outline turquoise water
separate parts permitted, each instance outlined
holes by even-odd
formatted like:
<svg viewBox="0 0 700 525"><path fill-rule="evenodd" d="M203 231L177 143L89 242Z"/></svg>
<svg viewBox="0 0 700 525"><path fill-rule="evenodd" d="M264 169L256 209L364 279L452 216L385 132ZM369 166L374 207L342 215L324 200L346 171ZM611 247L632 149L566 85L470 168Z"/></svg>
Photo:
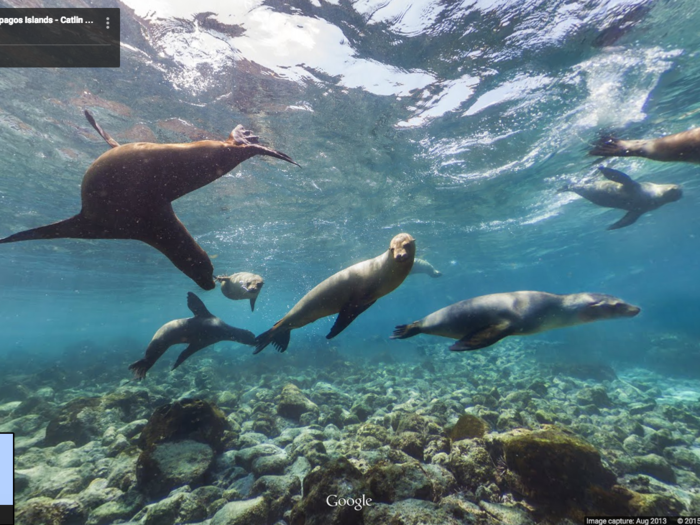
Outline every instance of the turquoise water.
<svg viewBox="0 0 700 525"><path fill-rule="evenodd" d="M192 18L200 8L123 8L121 69L4 70L0 78L4 101L1 122L0 234L5 235L68 217L80 210L79 185L85 169L106 147L82 117L82 108L91 109L103 127L123 143L145 136L161 142L187 142L199 132L224 139L239 122L258 133L263 142L291 155L303 168L257 157L244 163L226 177L175 202L175 211L213 260L216 274L253 270L267 280L255 313L215 292L200 294L211 309L230 323L258 333L268 328L314 285L340 269L385 251L392 236L404 230L416 237L419 254L445 273L442 279L415 276L353 323L336 343L349 349L369 336L389 336L394 325L412 321L448 304L480 294L526 289L566 293L591 291L614 294L643 308L637 319L539 335L537 339L566 342L572 354L586 353L591 341L607 341L609 358L645 356L656 338L670 333L691 340L697 335L696 242L693 217L698 188L694 165L623 158L604 162L642 181L682 184L685 198L645 216L627 230L606 231L624 212L599 208L571 194L556 194L563 181L593 174L595 161L585 152L603 130L638 139L679 132L697 125L696 16L699 8L692 2L535 2L522 5L505 2L364 3L304 2L295 7L257 1L240 8L211 4L212 18L244 31L225 35ZM74 342L128 336L144 344L161 323L186 315L185 292L199 290L158 252L138 242L56 240L3 245L0 252L2 348L8 353L19 347L46 355ZM298 337L328 333L330 318L293 334L291 351L304 351ZM633 6L636 10L627 32L608 32ZM404 352L411 342L391 342L395 352Z"/></svg>
<svg viewBox="0 0 700 525"><path fill-rule="evenodd" d="M174 202L175 212L213 261L216 275L247 271L262 275L266 282L252 313L247 301L230 301L218 290L202 291L155 249L137 241L63 239L0 244L0 365L13 376L55 369L86 370L81 388L96 388L89 376L113 386L131 378L127 365L141 357L156 329L172 319L190 317L185 295L193 291L225 322L258 334L270 328L311 288L339 270L385 252L393 235L406 231L416 239L417 254L443 273L441 279L412 275L395 291L377 302L331 342L324 339L334 320L332 316L292 332L288 352L252 355L252 348L223 342L194 356L179 369L185 375L235 356L239 365L276 376L276 367L325 365L339 357L347 362L380 356L377 373L392 375L392 362L486 363L490 356L448 353L452 340L423 335L404 341L388 340L393 329L455 302L485 294L527 289L559 293L595 292L615 295L643 309L637 317L550 331L517 340L518 356L537 368L540 362L596 362L624 371L642 368L655 375L654 381L689 380L676 388L692 401L700 372L698 344L700 241L696 209L700 200L699 167L688 163L663 163L637 158L601 159L587 155L591 145L603 134L648 139L700 126L699 4L694 0L624 1L360 0L150 2L126 0L121 6L122 51L120 69L0 69L0 237L70 217L80 210L80 183L87 167L108 148L82 116L86 108L117 141L188 142L206 137L224 140L238 123L255 132L263 143L291 156L302 168L263 156L247 160L221 179ZM625 212L599 207L571 193L557 193L566 182L596 176L597 164L613 167L640 181L682 185L684 198L647 214L627 229L607 231ZM149 373L163 381L179 352L167 352ZM487 350L507 362L512 338Z"/></svg>

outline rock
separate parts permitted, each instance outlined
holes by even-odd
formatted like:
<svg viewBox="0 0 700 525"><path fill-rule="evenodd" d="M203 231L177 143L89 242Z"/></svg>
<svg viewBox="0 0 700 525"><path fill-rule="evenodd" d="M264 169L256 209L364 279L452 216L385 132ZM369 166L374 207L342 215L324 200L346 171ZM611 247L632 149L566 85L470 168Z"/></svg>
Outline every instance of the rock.
<svg viewBox="0 0 700 525"><path fill-rule="evenodd" d="M345 458L341 457L330 462L322 468L316 466L303 480L303 492L304 496L292 509L290 520L290 525L324 525L332 523L336 525L358 525L358 512L351 507L345 506L328 506L326 499L331 494L336 495L340 498L358 498L366 491L362 473Z"/></svg>
<svg viewBox="0 0 700 525"><path fill-rule="evenodd" d="M584 406L593 405L598 408L606 408L612 406L612 402L603 386L598 385L590 388L584 388L579 391L576 396L579 405Z"/></svg>
<svg viewBox="0 0 700 525"><path fill-rule="evenodd" d="M363 521L353 521L341 522L345 525L355 525L361 523L365 525L383 525L390 524L413 525L460 525L473 522L455 518L446 508L442 508L433 502L411 499L407 499L390 505L373 502L362 510Z"/></svg>
<svg viewBox="0 0 700 525"><path fill-rule="evenodd" d="M85 515L84 510L80 504L76 501L68 499L52 499L45 497L38 497L29 500L18 507L16 517L18 525L82 525L85 521Z"/></svg>
<svg viewBox="0 0 700 525"><path fill-rule="evenodd" d="M391 441L391 445L392 447L405 453L419 461L423 461L424 457L424 448L425 440L422 434L416 432L407 431L397 434Z"/></svg>
<svg viewBox="0 0 700 525"><path fill-rule="evenodd" d="M458 441L464 439L482 438L488 430L488 424L483 419L471 414L462 414L449 432L449 437L454 441Z"/></svg>
<svg viewBox="0 0 700 525"><path fill-rule="evenodd" d="M486 485L496 480L497 474L495 465L484 445L481 440L463 440L453 443L450 452L447 462L444 466L454 475L459 484L470 490L475 490L480 485Z"/></svg>
<svg viewBox="0 0 700 525"><path fill-rule="evenodd" d="M512 505L507 505L485 502L487 501L480 501L479 506L490 515L494 517L499 524L506 525L533 525L536 524L522 508Z"/></svg>
<svg viewBox="0 0 700 525"><path fill-rule="evenodd" d="M190 523L206 519L207 515L206 505L204 501L192 493L184 492L177 492L160 501L145 507L134 517L134 521L139 521L143 525L168 525L186 523Z"/></svg>
<svg viewBox="0 0 700 525"><path fill-rule="evenodd" d="M101 436L100 425L101 399L96 397L90 398L79 398L69 402L59 410L57 416L49 421L46 431L46 436L44 441L47 446L52 446L65 441L73 441L76 445L80 446Z"/></svg>
<svg viewBox="0 0 700 525"><path fill-rule="evenodd" d="M668 461L662 457L655 454L648 454L646 455L633 457L627 465L627 472L646 474L664 482L672 483L676 483L676 475Z"/></svg>
<svg viewBox="0 0 700 525"><path fill-rule="evenodd" d="M436 498L430 478L425 469L418 463L407 463L398 465L391 464L373 466L366 474L366 481L369 487L369 494L376 502L391 503L400 500L410 498L432 500Z"/></svg>
<svg viewBox="0 0 700 525"><path fill-rule="evenodd" d="M231 428L224 413L214 405L206 401L197 399L183 399L173 403L161 406L154 411L145 427L142 429L138 444L142 450L146 450L156 444L171 440L188 439L208 444L215 452L220 452L224 444L224 431Z"/></svg>
<svg viewBox="0 0 700 525"><path fill-rule="evenodd" d="M286 456L286 452L279 447L270 443L264 443L251 447L240 449L235 455L236 464L240 465L248 471L251 471L254 461L265 456L282 455Z"/></svg>
<svg viewBox="0 0 700 525"><path fill-rule="evenodd" d="M289 457L284 453L259 457L254 460L252 464L252 472L257 477L267 475L278 475L283 473L285 469L290 463Z"/></svg>
<svg viewBox="0 0 700 525"><path fill-rule="evenodd" d="M278 402L277 413L283 417L297 420L306 412L318 413L318 406L305 396L297 386L292 384L288 384L283 387L279 403Z"/></svg>
<svg viewBox="0 0 700 525"><path fill-rule="evenodd" d="M142 453L138 460L136 473L139 485L148 495L157 496L166 494L175 488L185 485L196 486L202 483L205 475L212 466L214 458L214 452L209 445L191 440L184 440L161 443Z"/></svg>
<svg viewBox="0 0 700 525"><path fill-rule="evenodd" d="M664 457L672 464L680 468L683 468L689 470L699 476L700 476L700 456L689 449L684 447L669 447L664 450Z"/></svg>
<svg viewBox="0 0 700 525"><path fill-rule="evenodd" d="M242 501L235 501L228 503L217 512L211 520L210 525L267 525L268 508L264 497L261 496L256 498Z"/></svg>
<svg viewBox="0 0 700 525"><path fill-rule="evenodd" d="M283 476L270 475L260 477L254 484L251 491L252 495L262 495L269 504L268 522L282 518L284 514L292 505L292 498L301 493L301 480L296 476L291 475Z"/></svg>

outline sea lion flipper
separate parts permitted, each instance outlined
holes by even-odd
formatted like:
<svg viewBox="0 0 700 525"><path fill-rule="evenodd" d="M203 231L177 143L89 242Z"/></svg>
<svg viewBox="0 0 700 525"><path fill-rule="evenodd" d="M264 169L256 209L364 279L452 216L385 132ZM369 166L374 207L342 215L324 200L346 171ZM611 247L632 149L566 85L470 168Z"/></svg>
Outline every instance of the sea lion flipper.
<svg viewBox="0 0 700 525"><path fill-rule="evenodd" d="M513 334L514 330L509 321L503 321L500 323L491 325L487 327L468 334L459 340L449 348L452 351L469 351L484 348L492 345L504 338Z"/></svg>
<svg viewBox="0 0 700 525"><path fill-rule="evenodd" d="M620 171L610 168L602 166L599 166L598 169L606 179L616 182L625 186L639 186L639 183L638 183L632 179L626 174Z"/></svg>
<svg viewBox="0 0 700 525"><path fill-rule="evenodd" d="M280 353L286 351L290 340L291 330L286 329L276 330L273 326L273 328L256 337L255 342L256 349L252 354L256 354L260 352L271 343L275 346Z"/></svg>
<svg viewBox="0 0 700 525"><path fill-rule="evenodd" d="M283 153L268 147L259 144L259 137L255 135L249 130L245 129L242 125L238 124L231 132L227 140L227 142L242 146L246 146L254 149L255 154L271 156L284 160L300 167L302 167L287 155Z"/></svg>
<svg viewBox="0 0 700 525"><path fill-rule="evenodd" d="M188 307L194 315L196 317L214 317L208 310L200 298L192 292L188 292L187 297L187 303Z"/></svg>
<svg viewBox="0 0 700 525"><path fill-rule="evenodd" d="M209 345L205 345L197 344L191 343L185 350L181 352L173 366L171 370L175 370L178 367L187 359L193 355L193 354Z"/></svg>
<svg viewBox="0 0 700 525"><path fill-rule="evenodd" d="M99 233L94 225L80 214L67 219L47 225L16 233L7 237L0 239L0 243L6 243L30 240L65 238L77 238L90 239L99 238Z"/></svg>
<svg viewBox="0 0 700 525"><path fill-rule="evenodd" d="M84 110L84 114L89 122L93 127L108 144L113 148L119 147L121 145L117 142L97 124L92 114L88 110Z"/></svg>
<svg viewBox="0 0 700 525"><path fill-rule="evenodd" d="M352 321L376 302L377 300L362 304L352 303L348 303L342 307L332 328L326 337L327 339L331 339L340 333L352 323Z"/></svg>
<svg viewBox="0 0 700 525"><path fill-rule="evenodd" d="M250 303L251 311L254 311L255 304L256 302L257 296L250 298Z"/></svg>
<svg viewBox="0 0 700 525"><path fill-rule="evenodd" d="M201 287L206 290L214 289L213 266L207 254L197 243L177 217L174 212L171 205L167 203L149 217L149 230L133 237L152 246L162 253L181 271Z"/></svg>
<svg viewBox="0 0 700 525"><path fill-rule="evenodd" d="M634 211L630 211L623 216L620 220L611 225L606 229L613 230L622 228L630 225L637 221L637 219L644 213L642 212Z"/></svg>

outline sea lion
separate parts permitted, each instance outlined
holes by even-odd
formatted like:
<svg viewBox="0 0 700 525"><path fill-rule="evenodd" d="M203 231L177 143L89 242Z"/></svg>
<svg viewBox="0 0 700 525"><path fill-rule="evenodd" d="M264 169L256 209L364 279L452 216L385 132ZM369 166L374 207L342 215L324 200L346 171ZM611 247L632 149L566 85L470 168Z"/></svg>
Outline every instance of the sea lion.
<svg viewBox="0 0 700 525"><path fill-rule="evenodd" d="M271 343L281 352L285 351L289 343L291 330L302 327L318 319L338 313L339 314L332 328L326 337L330 339L342 332L355 318L375 303L377 299L393 291L404 281L412 267L415 255L415 239L410 235L402 232L393 238L387 251L376 257L356 264L340 271L320 283L309 292L280 320L273 327L256 338L256 348L254 353L258 353Z"/></svg>
<svg viewBox="0 0 700 525"><path fill-rule="evenodd" d="M619 229L633 224L642 214L656 209L665 204L679 200L682 196L682 190L679 185L671 184L638 183L622 172L601 166L599 170L607 180L588 182L571 183L558 191L571 191L600 206L623 209L629 211L621 219L607 228L609 230Z"/></svg>
<svg viewBox="0 0 700 525"><path fill-rule="evenodd" d="M451 351L476 350L490 346L507 336L524 335L600 320L636 316L641 309L613 296L595 293L582 293L562 295L533 291L518 291L507 293L499 293L481 296L459 302L439 310L411 324L396 326L391 339L404 339L423 333L456 339L457 343L449 347Z"/></svg>
<svg viewBox="0 0 700 525"><path fill-rule="evenodd" d="M296 164L289 156L258 144L256 137L239 125L231 133L226 141L207 140L181 144L135 143L120 145L97 125L89 112L85 111L85 116L112 148L93 162L84 175L81 188L82 208L80 213L68 219L45 226L28 230L0 239L0 243L42 239L67 238L98 239L132 239L142 241L161 251L179 269L205 290L214 289L213 266L205 251L200 247L174 213L171 202L220 178L242 162L256 155L267 155Z"/></svg>
<svg viewBox="0 0 700 525"><path fill-rule="evenodd" d="M622 140L612 137L604 137L599 140L590 151L589 155L600 156L637 156L659 161L676 161L696 163L700 163L700 128L695 128L687 131L661 137L657 139L627 140Z"/></svg>
<svg viewBox="0 0 700 525"><path fill-rule="evenodd" d="M221 290L224 296L230 299L235 300L249 299L250 303L251 311L254 311L255 302L264 284L264 280L261 276L247 272L240 272L227 276L217 276L215 279L221 283Z"/></svg>
<svg viewBox="0 0 700 525"><path fill-rule="evenodd" d="M187 359L200 350L215 343L222 341L233 341L248 345L255 345L255 335L250 331L230 326L219 318L210 313L200 298L190 291L187 296L187 305L194 315L190 318L172 320L161 327L154 335L145 352L144 358L131 364L129 368L134 374L135 378L140 380L144 378L147 372L155 363L172 345L184 343L189 345L178 357L172 368L174 370Z"/></svg>
<svg viewBox="0 0 700 525"><path fill-rule="evenodd" d="M411 270L410 275L419 274L419 273L426 274L434 278L441 277L442 273L433 267L433 265L427 261L419 258L415 258L414 261L413 266Z"/></svg>

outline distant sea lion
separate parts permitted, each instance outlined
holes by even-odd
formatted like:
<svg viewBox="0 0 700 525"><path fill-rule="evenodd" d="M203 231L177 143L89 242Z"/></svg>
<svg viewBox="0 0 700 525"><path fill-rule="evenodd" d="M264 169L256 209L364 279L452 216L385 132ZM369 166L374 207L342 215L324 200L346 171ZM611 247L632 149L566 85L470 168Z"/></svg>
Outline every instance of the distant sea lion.
<svg viewBox="0 0 700 525"><path fill-rule="evenodd" d="M682 190L680 186L673 184L638 183L622 172L602 166L598 168L607 180L588 182L571 183L558 191L571 191L600 206L623 209L629 211L621 219L607 228L609 230L619 229L633 224L642 214L657 209L665 204L679 200L682 196Z"/></svg>
<svg viewBox="0 0 700 525"><path fill-rule="evenodd" d="M700 127L691 130L654 139L630 140L622 140L611 137L602 137L594 146L588 154L596 156L632 156L643 157L659 161L678 161L696 163L700 163Z"/></svg>
<svg viewBox="0 0 700 525"><path fill-rule="evenodd" d="M308 293L279 321L273 327L256 338L256 349L254 353L258 353L271 343L281 352L285 351L289 343L291 330L302 327L318 319L338 313L339 314L332 328L326 338L330 339L342 332L355 318L375 303L377 299L395 290L406 278L412 267L415 255L415 239L410 235L402 232L393 238L387 251L376 257L356 264L338 272L317 285Z"/></svg>
<svg viewBox="0 0 700 525"><path fill-rule="evenodd" d="M254 311L255 302L264 284L263 278L259 275L247 272L240 272L227 276L217 276L215 279L221 283L221 290L224 296L230 299L235 300L250 299L251 311Z"/></svg>
<svg viewBox="0 0 700 525"><path fill-rule="evenodd" d="M435 312L412 324L396 326L391 339L404 339L423 333L456 339L457 343L449 347L451 351L476 350L490 346L507 336L524 335L600 320L636 316L641 309L612 296L594 293L582 293L562 295L533 291L517 291L480 296L459 302Z"/></svg>
<svg viewBox="0 0 700 525"><path fill-rule="evenodd" d="M433 265L427 261L419 258L415 258L413 266L411 270L410 275L422 273L434 278L441 277L442 273L433 267Z"/></svg>
<svg viewBox="0 0 700 525"><path fill-rule="evenodd" d="M171 202L220 178L242 162L258 154L271 156L296 164L291 158L284 154L258 144L256 137L239 125L231 133L226 141L208 140L181 144L133 143L121 146L98 126L87 110L85 116L112 148L95 160L85 173L81 187L82 208L80 213L68 219L45 226L20 232L0 240L4 243L38 239L69 238L96 239L132 239L142 241L161 251L179 269L205 290L214 289L213 267L207 254L196 242L174 213Z"/></svg>
<svg viewBox="0 0 700 525"><path fill-rule="evenodd" d="M133 372L136 379L143 379L148 371L155 363L172 345L184 343L189 345L178 357L172 368L174 370L187 359L200 350L215 343L223 341L233 341L248 345L255 345L255 336L252 332L230 326L220 319L209 312L203 302L194 293L189 292L187 296L187 303L194 316L190 318L173 320L165 324L156 332L146 350L144 358L130 365L128 369Z"/></svg>

